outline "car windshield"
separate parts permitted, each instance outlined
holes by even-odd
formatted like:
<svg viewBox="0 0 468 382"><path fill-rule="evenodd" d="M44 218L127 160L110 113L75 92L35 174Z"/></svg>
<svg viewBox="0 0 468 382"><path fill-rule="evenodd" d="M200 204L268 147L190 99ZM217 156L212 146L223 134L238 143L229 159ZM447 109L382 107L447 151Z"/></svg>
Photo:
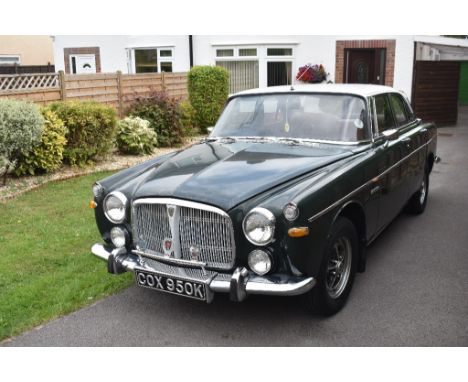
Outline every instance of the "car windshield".
<svg viewBox="0 0 468 382"><path fill-rule="evenodd" d="M346 142L356 142L369 139L367 123L367 111L364 99L356 96L336 94L276 94L244 96L235 97L227 105L216 125L210 137L267 137L290 138Z"/></svg>

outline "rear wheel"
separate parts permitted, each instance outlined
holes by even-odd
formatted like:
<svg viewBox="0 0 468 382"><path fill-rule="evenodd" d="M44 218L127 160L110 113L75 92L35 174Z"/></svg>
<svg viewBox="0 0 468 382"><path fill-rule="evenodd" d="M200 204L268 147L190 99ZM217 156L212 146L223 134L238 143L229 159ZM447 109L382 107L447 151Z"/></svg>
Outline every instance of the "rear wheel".
<svg viewBox="0 0 468 382"><path fill-rule="evenodd" d="M317 285L305 296L308 307L317 312L324 315L329 316L334 314L341 310L345 304L351 290L354 279L358 257L358 238L356 230L353 223L347 218L341 217L334 224L317 279Z"/></svg>
<svg viewBox="0 0 468 382"><path fill-rule="evenodd" d="M427 203L428 194L429 188L429 177L427 169L425 172L419 188L417 192L411 197L408 203L407 208L408 212L415 214L422 214L425 210Z"/></svg>

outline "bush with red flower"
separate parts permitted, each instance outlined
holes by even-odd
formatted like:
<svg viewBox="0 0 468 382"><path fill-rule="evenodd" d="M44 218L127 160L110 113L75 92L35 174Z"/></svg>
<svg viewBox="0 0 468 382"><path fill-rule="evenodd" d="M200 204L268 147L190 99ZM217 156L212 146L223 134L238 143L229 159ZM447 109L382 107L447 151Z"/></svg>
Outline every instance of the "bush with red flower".
<svg viewBox="0 0 468 382"><path fill-rule="evenodd" d="M301 67L300 67L296 76L296 80L308 83L319 83L326 80L327 74L322 64L316 65L307 64Z"/></svg>

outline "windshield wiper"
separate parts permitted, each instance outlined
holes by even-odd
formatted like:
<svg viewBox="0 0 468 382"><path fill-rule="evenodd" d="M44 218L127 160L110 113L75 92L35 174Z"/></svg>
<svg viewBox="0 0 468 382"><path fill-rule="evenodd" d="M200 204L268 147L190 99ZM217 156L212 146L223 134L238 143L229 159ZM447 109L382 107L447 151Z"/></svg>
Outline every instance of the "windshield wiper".
<svg viewBox="0 0 468 382"><path fill-rule="evenodd" d="M294 138L282 137L277 137L278 141L286 142L294 145L298 145L302 142L299 140Z"/></svg>

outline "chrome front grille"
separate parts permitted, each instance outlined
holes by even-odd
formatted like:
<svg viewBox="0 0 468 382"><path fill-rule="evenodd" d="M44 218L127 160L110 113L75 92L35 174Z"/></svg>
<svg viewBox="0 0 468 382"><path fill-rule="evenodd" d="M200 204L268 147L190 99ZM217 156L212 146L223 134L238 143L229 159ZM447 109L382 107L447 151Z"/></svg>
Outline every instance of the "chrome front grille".
<svg viewBox="0 0 468 382"><path fill-rule="evenodd" d="M163 198L138 199L133 203L132 212L132 226L134 242L137 249L153 256L154 258L168 256L164 249L164 242L168 239L172 240L173 246L172 256L176 259L205 263L207 267L215 269L230 269L234 265L235 255L235 247L233 227L230 217L222 210L208 205L180 200Z"/></svg>

